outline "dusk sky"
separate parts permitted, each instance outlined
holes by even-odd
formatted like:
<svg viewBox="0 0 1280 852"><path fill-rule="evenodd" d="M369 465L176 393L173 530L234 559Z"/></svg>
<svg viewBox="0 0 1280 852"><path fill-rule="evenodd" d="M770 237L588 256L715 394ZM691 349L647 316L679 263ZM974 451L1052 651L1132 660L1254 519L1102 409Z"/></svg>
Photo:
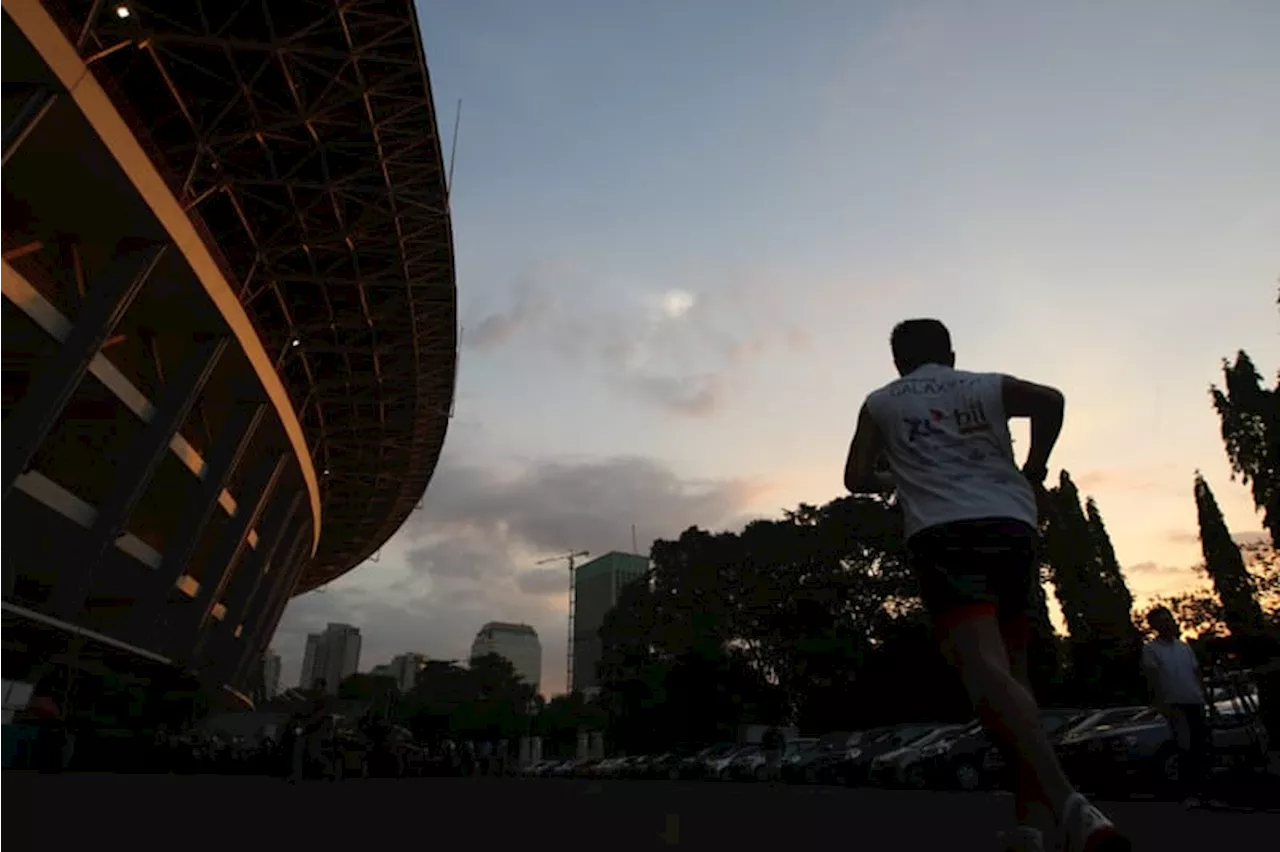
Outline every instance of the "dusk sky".
<svg viewBox="0 0 1280 852"><path fill-rule="evenodd" d="M462 346L456 408L442 460L422 507L372 562L290 605L275 640L288 684L296 682L305 634L335 620L361 627L364 670L409 649L447 660L466 656L475 632L489 619L532 623L544 643L544 693L564 688L566 573L563 565L536 566L537 559L571 550L630 550L633 523L642 549L693 524L717 530L837 496L854 417L865 394L894 376L887 336L898 319L931 315L950 325L960 367L1008 372L1061 387L1068 398L1066 429L1052 461L1097 500L1137 597L1186 588L1200 556L1191 481L1197 467L1208 477L1234 533L1261 529L1246 488L1232 481L1208 393L1224 358L1246 348L1270 381L1280 363L1277 279L1280 275L1280 3L1129 0L1117 3L698 0L694 2L419 1L418 8L446 153L459 97L463 102L452 197Z"/></svg>

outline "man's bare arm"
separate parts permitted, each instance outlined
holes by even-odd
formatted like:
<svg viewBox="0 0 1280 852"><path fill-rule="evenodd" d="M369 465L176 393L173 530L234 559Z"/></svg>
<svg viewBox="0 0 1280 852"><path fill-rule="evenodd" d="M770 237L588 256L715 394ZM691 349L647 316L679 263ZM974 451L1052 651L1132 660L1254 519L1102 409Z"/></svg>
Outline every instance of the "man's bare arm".
<svg viewBox="0 0 1280 852"><path fill-rule="evenodd" d="M1024 469L1028 476L1039 484L1047 474L1048 460L1062 429L1065 405L1063 394L1054 388L1025 381L1006 375L1003 380L1002 394L1006 417L1026 417L1031 419L1031 443Z"/></svg>
<svg viewBox="0 0 1280 852"><path fill-rule="evenodd" d="M893 490L892 478L886 472L876 471L876 464L884 451L884 441L879 429L864 403L860 411L857 425L847 459L844 474L844 484L851 493L881 493Z"/></svg>

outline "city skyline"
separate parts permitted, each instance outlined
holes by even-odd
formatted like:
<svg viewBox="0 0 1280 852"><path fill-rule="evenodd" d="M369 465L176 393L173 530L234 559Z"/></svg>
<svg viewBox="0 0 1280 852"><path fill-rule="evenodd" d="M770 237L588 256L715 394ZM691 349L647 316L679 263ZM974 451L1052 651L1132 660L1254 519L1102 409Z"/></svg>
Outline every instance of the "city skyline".
<svg viewBox="0 0 1280 852"><path fill-rule="evenodd" d="M475 625L493 617L533 624L543 641L546 692L562 689L568 573L536 561L570 551L629 549L635 523L641 550L694 524L717 530L839 495L842 461L861 397L893 376L886 339L894 322L910 316L937 316L952 328L960 366L1008 371L1062 387L1068 399L1066 431L1052 461L1097 501L1137 598L1187 588L1200 558L1192 490L1194 470L1203 470L1237 535L1261 529L1247 489L1232 480L1208 393L1224 359L1245 348L1268 378L1279 363L1274 234L1280 231L1280 116L1264 107L1280 80L1280 61L1265 35L1280 27L1275 5L1138 2L1105 8L1003 2L868 4L707 4L584 9L551 2L474 9L422 3L419 10L438 103L464 102L452 196L463 340L455 414L440 467L422 506L372 563L288 608L276 644L287 659L300 657L302 636L332 619L363 622L380 659L405 646L462 658Z"/></svg>

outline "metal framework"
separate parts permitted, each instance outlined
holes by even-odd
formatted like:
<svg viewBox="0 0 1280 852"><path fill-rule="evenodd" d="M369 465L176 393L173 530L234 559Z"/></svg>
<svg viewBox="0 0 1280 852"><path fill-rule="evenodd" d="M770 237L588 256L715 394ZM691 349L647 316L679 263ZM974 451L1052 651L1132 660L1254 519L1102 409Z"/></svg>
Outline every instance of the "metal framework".
<svg viewBox="0 0 1280 852"><path fill-rule="evenodd" d="M295 594L318 587L370 557L400 527L419 502L438 460L448 423L456 372L456 289L445 168L413 0L258 0L127 3L127 17L102 0L60 0L45 4L146 147L220 262L276 363L300 418L321 481L323 529L318 552L299 578Z"/></svg>

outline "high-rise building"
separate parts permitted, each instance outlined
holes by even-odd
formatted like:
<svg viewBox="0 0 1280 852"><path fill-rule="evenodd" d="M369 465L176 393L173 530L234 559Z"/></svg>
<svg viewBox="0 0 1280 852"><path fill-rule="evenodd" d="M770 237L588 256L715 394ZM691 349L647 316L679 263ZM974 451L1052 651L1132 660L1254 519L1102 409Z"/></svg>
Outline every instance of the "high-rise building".
<svg viewBox="0 0 1280 852"><path fill-rule="evenodd" d="M595 687L597 680L596 668L603 654L599 631L608 612L615 606L623 588L628 584L645 577L649 569L649 559L645 556L614 551L607 553L579 567L575 573L572 648L573 666L571 690L585 690Z"/></svg>
<svg viewBox="0 0 1280 852"><path fill-rule="evenodd" d="M264 698L269 699L274 698L280 691L282 661L280 655L272 649L267 649L263 656L263 682Z"/></svg>
<svg viewBox="0 0 1280 852"><path fill-rule="evenodd" d="M415 686L419 672L425 667L428 659L425 655L417 653L406 653L395 656L389 663L376 666L372 669L371 674L394 679L400 692L408 692Z"/></svg>
<svg viewBox="0 0 1280 852"><path fill-rule="evenodd" d="M346 624L330 623L322 633L308 635L299 684L302 689L311 689L323 679L327 693L336 694L343 679L357 671L361 646L361 637L359 629Z"/></svg>
<svg viewBox="0 0 1280 852"><path fill-rule="evenodd" d="M475 637L470 654L471 660L492 653L510 661L518 676L537 691L541 683L542 653L541 645L535 630L530 625L499 622L491 622L484 625Z"/></svg>

